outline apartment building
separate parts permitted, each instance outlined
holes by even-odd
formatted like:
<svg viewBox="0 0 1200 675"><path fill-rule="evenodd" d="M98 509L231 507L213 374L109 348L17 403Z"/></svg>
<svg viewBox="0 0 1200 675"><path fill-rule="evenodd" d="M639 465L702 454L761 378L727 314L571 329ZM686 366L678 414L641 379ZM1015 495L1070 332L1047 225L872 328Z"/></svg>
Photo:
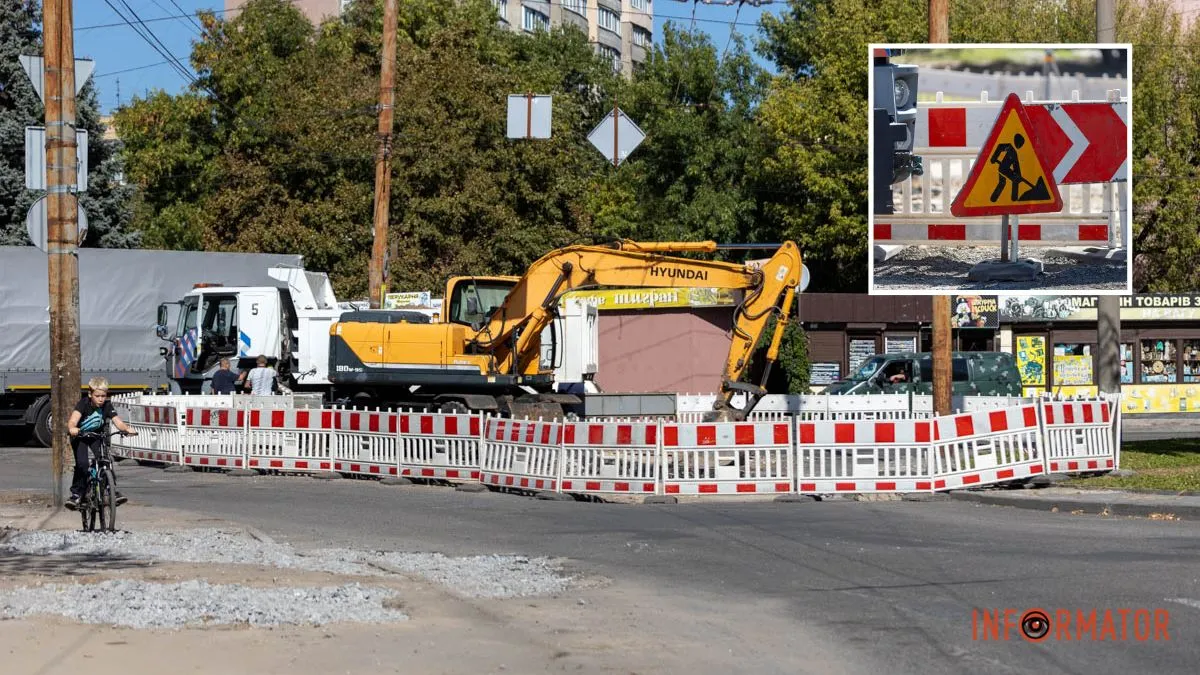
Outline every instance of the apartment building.
<svg viewBox="0 0 1200 675"><path fill-rule="evenodd" d="M629 77L635 65L644 62L650 49L653 35L653 0L492 0L500 15L500 22L511 30L531 32L561 25L575 25L585 32L596 51L612 60L614 68ZM315 23L337 16L354 0L290 0L293 4ZM226 17L232 16L248 0L225 0Z"/></svg>

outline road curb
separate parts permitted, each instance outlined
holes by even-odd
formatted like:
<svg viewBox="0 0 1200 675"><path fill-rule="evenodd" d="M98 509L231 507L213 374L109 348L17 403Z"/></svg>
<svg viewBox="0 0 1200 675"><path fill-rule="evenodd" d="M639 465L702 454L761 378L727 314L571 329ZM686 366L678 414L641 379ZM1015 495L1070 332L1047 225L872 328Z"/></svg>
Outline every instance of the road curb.
<svg viewBox="0 0 1200 675"><path fill-rule="evenodd" d="M1200 506L1163 503L1130 503L1117 500L1102 502L1078 500L1069 497L1057 498L1032 498L1011 496L981 492L950 492L952 500L999 506L1008 506L1030 510L1051 511L1070 513L1080 512L1084 514L1148 518L1157 515L1170 515L1177 519L1188 520L1200 520Z"/></svg>

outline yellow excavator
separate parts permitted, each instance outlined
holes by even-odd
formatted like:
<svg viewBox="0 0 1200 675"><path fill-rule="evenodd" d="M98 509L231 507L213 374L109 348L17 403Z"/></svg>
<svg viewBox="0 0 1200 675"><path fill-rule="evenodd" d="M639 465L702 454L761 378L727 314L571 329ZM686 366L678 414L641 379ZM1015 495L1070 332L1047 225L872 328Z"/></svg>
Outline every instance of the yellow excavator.
<svg viewBox="0 0 1200 675"><path fill-rule="evenodd" d="M763 394L801 278L803 261L796 243L789 241L778 246L771 258L760 266L667 255L685 253L713 253L721 249L750 247L703 242L645 242L621 241L610 246L578 245L557 249L539 259L520 277L455 277L448 281L440 323L389 322L384 313L363 313L360 318L344 317L330 327L329 370L335 396L395 405L418 403L448 412L495 411L516 417L562 417L564 404L581 402L574 394L553 394L553 372L541 367L541 333L552 322L562 296L571 291L600 287L717 288L743 291L743 299L736 309L731 346L723 373L720 395L714 407L714 419L739 420L746 417ZM771 315L777 317L760 386L739 381ZM745 392L748 403L739 409L732 404L737 392Z"/></svg>

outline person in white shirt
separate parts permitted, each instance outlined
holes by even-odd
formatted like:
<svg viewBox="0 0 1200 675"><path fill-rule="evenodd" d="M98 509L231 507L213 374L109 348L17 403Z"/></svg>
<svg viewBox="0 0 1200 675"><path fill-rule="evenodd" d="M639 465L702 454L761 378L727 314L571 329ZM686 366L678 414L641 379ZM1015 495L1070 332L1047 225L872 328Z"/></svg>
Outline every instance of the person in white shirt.
<svg viewBox="0 0 1200 675"><path fill-rule="evenodd" d="M276 371L267 365L269 360L261 354L256 360L257 366L248 373L245 378L245 388L249 390L251 395L270 395L274 393L277 375Z"/></svg>

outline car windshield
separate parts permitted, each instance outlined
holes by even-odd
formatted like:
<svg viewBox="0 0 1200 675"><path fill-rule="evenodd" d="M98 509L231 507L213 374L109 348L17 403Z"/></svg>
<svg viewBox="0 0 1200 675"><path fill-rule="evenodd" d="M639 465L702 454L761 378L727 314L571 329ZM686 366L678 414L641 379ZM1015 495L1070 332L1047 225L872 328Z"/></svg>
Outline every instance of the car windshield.
<svg viewBox="0 0 1200 675"><path fill-rule="evenodd" d="M852 375L850 379L856 381L862 381L866 380L872 375L878 371L887 360L887 356L874 356L864 362L857 372Z"/></svg>

